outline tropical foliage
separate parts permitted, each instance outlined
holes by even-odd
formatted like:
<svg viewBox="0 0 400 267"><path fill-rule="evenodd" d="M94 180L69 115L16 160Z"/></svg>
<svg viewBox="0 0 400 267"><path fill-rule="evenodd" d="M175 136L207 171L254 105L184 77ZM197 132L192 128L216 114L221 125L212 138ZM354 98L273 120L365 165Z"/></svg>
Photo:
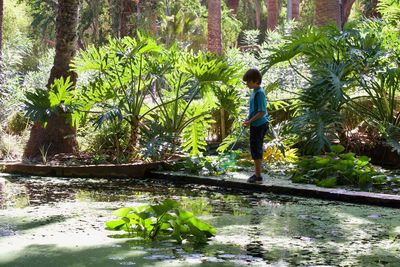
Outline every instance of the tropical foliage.
<svg viewBox="0 0 400 267"><path fill-rule="evenodd" d="M384 25L378 22L366 22L359 30L355 29L339 33L335 28L328 27L322 28L311 28L307 31L294 33L282 47L275 53L265 58L265 71L277 63L292 60L299 57L304 60L310 69L309 73L296 72L307 82L307 86L297 92L298 98L297 114L291 123L292 130L302 136L303 146L306 153L316 154L328 149L334 138L343 138L343 121L342 112L344 108L351 108L355 112L363 116L366 122L377 128L386 129L389 124L396 127L397 101L397 82L398 78L396 59L397 49L390 40L395 41L397 34L387 29L380 34L376 34ZM371 100L371 106L359 103L362 98ZM375 30L371 31L374 26Z"/></svg>
<svg viewBox="0 0 400 267"><path fill-rule="evenodd" d="M179 204L174 200L168 199L157 205L150 205L133 208L129 207L120 208L112 213L120 219L106 222L106 229L111 230L122 230L127 232L129 237L139 236L145 239L154 240L158 240L173 239L180 243L186 240L197 243L206 243L210 237L215 236L216 232L215 228L195 217L193 213L179 208Z"/></svg>
<svg viewBox="0 0 400 267"><path fill-rule="evenodd" d="M324 155L305 158L298 162L297 168L292 177L293 182L316 184L316 185L324 187L334 187L337 185L349 185L357 187L366 188L371 186L375 179L381 179L383 174L375 170L373 166L369 163L370 159L365 156L358 157L352 152L344 153L345 148L339 145L331 146L331 152Z"/></svg>

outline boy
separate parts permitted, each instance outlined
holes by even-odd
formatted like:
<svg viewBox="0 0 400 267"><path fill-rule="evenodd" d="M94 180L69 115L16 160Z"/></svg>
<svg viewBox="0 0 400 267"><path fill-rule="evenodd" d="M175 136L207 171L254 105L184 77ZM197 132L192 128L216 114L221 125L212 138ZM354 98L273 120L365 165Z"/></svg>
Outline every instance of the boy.
<svg viewBox="0 0 400 267"><path fill-rule="evenodd" d="M250 126L250 145L251 155L254 162L255 170L255 174L246 180L250 183L262 183L263 179L261 175L262 168L263 150L263 143L264 137L267 131L269 120L266 108L266 97L263 88L260 86L262 81L262 76L260 72L256 69L250 69L243 75L243 81L246 82L248 89L254 89L250 97L249 106L249 114L246 120L243 124L244 128Z"/></svg>

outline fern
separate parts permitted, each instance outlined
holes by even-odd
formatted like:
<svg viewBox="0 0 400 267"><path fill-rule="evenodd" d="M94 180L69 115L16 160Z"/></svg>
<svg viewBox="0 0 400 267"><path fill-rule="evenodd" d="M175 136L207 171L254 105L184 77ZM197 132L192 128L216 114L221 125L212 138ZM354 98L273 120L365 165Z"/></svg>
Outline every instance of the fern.
<svg viewBox="0 0 400 267"><path fill-rule="evenodd" d="M190 151L190 155L200 155L201 151L206 149L206 139L207 133L211 123L215 122L212 117L209 113L205 103L197 102L191 108L188 112L190 117L194 118L192 122L186 127L184 129L182 133L184 142L183 140L182 146L184 151Z"/></svg>

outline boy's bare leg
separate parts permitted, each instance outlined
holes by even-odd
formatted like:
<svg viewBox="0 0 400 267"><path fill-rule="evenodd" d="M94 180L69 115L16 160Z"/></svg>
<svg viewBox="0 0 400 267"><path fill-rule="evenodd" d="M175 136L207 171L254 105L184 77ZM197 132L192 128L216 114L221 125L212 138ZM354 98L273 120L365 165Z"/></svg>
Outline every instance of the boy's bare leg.
<svg viewBox="0 0 400 267"><path fill-rule="evenodd" d="M263 159L257 159L259 160L254 160L255 168L255 173L257 177L260 177L261 176L262 160Z"/></svg>

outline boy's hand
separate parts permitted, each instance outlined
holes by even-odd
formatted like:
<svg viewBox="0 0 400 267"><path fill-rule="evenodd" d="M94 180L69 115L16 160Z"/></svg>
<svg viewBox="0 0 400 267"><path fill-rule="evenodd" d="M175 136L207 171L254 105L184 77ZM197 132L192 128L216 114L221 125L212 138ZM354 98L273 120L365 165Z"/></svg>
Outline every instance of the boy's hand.
<svg viewBox="0 0 400 267"><path fill-rule="evenodd" d="M249 120L245 120L247 121L244 121L242 125L245 127L248 127L250 125L250 121Z"/></svg>

